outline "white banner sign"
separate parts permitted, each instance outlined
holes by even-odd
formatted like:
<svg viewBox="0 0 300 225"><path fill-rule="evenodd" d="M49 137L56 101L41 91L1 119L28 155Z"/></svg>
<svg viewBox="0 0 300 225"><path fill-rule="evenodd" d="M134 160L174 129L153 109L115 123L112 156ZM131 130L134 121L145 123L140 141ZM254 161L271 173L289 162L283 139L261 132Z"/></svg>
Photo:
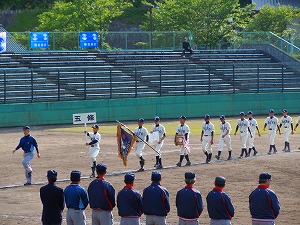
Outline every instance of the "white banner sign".
<svg viewBox="0 0 300 225"><path fill-rule="evenodd" d="M0 53L7 51L6 50L6 32L0 32Z"/></svg>
<svg viewBox="0 0 300 225"><path fill-rule="evenodd" d="M97 119L96 118L96 112L92 112L90 113L85 113L77 114L73 114L73 124L81 124L92 123L96 123Z"/></svg>

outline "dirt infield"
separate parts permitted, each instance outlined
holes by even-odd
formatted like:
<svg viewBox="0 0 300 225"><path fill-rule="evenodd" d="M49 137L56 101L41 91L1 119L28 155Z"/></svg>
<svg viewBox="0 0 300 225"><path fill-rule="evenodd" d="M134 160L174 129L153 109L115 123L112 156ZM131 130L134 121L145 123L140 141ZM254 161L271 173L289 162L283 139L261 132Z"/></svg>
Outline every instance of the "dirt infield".
<svg viewBox="0 0 300 225"><path fill-rule="evenodd" d="M260 138L256 138L256 146L260 155L255 157L227 162L214 162L208 165L204 164L194 165L190 167L172 168L161 170L163 179L161 184L169 190L171 198L171 211L167 218L168 224L173 225L177 224L175 201L176 192L184 186L183 177L185 171L195 171L197 178L196 189L200 190L206 207L205 198L208 192L212 189L215 176L222 175L226 177L228 181L226 191L231 197L236 210L233 225L246 225L251 223L248 205L248 195L257 185L257 178L259 173L265 171L272 173L273 177L271 187L277 194L281 203L282 210L276 222L277 225L299 225L300 215L297 209L300 204L300 194L299 190L300 178L300 153L296 151L291 153L281 153L284 142L283 136L276 135L276 142L279 154L270 156L266 155L268 147L267 135L265 134ZM33 182L45 182L47 169L54 169L58 171L59 179L67 179L71 170L78 169L87 177L90 173L90 164L83 134L78 133L52 132L45 131L45 127L39 127L32 131L40 146L41 158L32 160L33 174ZM0 189L0 224L6 225L25 224L32 225L41 224L40 220L42 207L39 197L39 189L42 185L33 185L29 187L23 187ZM24 184L24 171L21 163L22 157L22 150L18 151L13 156L12 152L23 133L18 129L0 129L0 156L0 186ZM110 135L103 133L100 154L97 160L107 164L109 173L136 169L140 166L137 159L132 152L129 157L128 167L124 168L121 161L117 156L116 138ZM165 166L175 165L179 157L179 151L173 143L173 136L170 135L166 140L163 149L163 162ZM190 156L192 163L205 161L205 156L200 149L199 134L192 134L190 141L192 149ZM150 183L150 170L136 174L137 178L135 188L141 191ZM114 186L117 192L124 186L123 175L106 177ZM144 154L146 161L146 169L154 165L155 156L153 151L146 147ZM232 135L233 145L233 156L237 157L240 153L239 137ZM294 151L300 146L299 133L291 136L291 146ZM206 208L200 218L200 224L209 224L208 214ZM87 187L92 179L83 179L81 185ZM89 208L86 212L89 224L91 224L91 211ZM217 145L219 136L217 136L213 147L214 153L217 153ZM70 182L58 182L58 186L66 187ZM114 221L119 221L116 208L114 210ZM222 156L227 158L227 153L225 149ZM145 222L144 214L140 221Z"/></svg>

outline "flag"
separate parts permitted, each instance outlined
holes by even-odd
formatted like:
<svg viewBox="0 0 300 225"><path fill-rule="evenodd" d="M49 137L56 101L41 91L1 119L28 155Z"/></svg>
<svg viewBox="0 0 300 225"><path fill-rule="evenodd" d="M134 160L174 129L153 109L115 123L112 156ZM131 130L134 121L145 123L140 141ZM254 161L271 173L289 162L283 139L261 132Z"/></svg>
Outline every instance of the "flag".
<svg viewBox="0 0 300 225"><path fill-rule="evenodd" d="M7 45L7 41L6 32L0 32L0 53L5 52L6 52Z"/></svg>
<svg viewBox="0 0 300 225"><path fill-rule="evenodd" d="M118 124L117 129L117 135L118 151L118 155L123 161L124 166L127 166L127 158L130 152L133 148L133 146L136 140L136 137L132 135L132 134L125 131L120 124Z"/></svg>
<svg viewBox="0 0 300 225"><path fill-rule="evenodd" d="M190 153L190 147L188 143L185 138L184 136L183 138L183 145L186 150Z"/></svg>

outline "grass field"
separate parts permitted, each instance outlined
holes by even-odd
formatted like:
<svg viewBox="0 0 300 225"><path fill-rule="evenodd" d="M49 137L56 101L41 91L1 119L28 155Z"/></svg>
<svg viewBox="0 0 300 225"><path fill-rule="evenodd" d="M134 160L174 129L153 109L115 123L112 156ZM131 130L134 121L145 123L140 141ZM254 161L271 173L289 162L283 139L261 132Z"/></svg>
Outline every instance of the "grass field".
<svg viewBox="0 0 300 225"><path fill-rule="evenodd" d="M190 128L191 132L191 136L198 135L200 135L202 129L202 125L203 121L194 119L190 120L187 120L186 123ZM69 126L65 127L50 129L47 131L60 132L70 132L79 133L84 131L84 129L83 125L80 126L76 125ZM99 132L105 134L116 134L116 129L117 123L102 124L100 123L99 122L100 128ZM161 124L165 126L167 134L172 135L175 133L176 128L179 124L179 121L177 120L165 122L162 119ZM220 134L220 126L219 128L220 120L217 118L212 118L211 121L214 124L215 128L215 134ZM259 125L260 131L262 134L266 134L268 130L264 131L263 132L263 127L265 119L266 118L260 117L256 119ZM232 129L231 134L233 134L235 130L238 118L228 118L227 120L231 125ZM124 122L125 124L133 130L137 127L137 123L131 122L127 122L129 123ZM153 124L154 123L150 121L146 121L145 126L148 130L149 131L150 131ZM88 129L89 130L91 131L90 125Z"/></svg>

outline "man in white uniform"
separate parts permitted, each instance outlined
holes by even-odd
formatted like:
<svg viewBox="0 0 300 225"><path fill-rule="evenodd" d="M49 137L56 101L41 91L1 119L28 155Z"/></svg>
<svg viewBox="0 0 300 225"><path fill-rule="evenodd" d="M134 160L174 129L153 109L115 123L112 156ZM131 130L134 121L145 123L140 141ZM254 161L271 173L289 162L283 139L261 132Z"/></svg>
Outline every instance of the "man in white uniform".
<svg viewBox="0 0 300 225"><path fill-rule="evenodd" d="M206 156L206 163L210 163L212 156L212 147L214 135L214 126L210 121L210 117L207 113L204 118L205 122L202 125L202 129L200 141L202 142L202 150Z"/></svg>
<svg viewBox="0 0 300 225"><path fill-rule="evenodd" d="M190 130L189 126L185 124L187 117L182 115L180 118L180 125L177 126L176 131L175 139L174 141L176 146L178 145L176 140L176 136L179 135L183 135L183 137L188 144L189 140L189 136ZM180 159L178 163L176 164L179 168L180 167L184 158L187 160L186 166L190 166L191 164L190 160L189 159L188 150L184 147L183 143L181 146L180 144Z"/></svg>
<svg viewBox="0 0 300 225"><path fill-rule="evenodd" d="M288 115L288 111L285 109L282 110L282 115L283 115L280 120L280 129L283 125L284 131L285 147L284 146L283 152L290 152L290 148L289 139L290 134L294 134L293 129L293 125L292 118Z"/></svg>
<svg viewBox="0 0 300 225"><path fill-rule="evenodd" d="M272 153L272 149L274 150L273 152L274 154L277 153L277 150L275 146L275 141L276 131L278 128L279 134L281 134L279 125L278 124L278 120L274 115L274 110L272 109L269 110L269 115L266 119L264 125L264 131L267 126L268 131L270 146L268 154L271 155Z"/></svg>
<svg viewBox="0 0 300 225"><path fill-rule="evenodd" d="M91 127L93 128L93 132L89 132L85 131L83 132L89 137L91 141L85 145L90 146L89 151L89 153L91 161L91 165L92 173L90 176L91 178L94 177L95 177L96 161L96 157L98 156L100 149L100 144L99 146L101 139L101 135L98 133L99 127L97 124L95 124Z"/></svg>
<svg viewBox="0 0 300 225"><path fill-rule="evenodd" d="M261 135L259 129L258 124L256 120L256 119L253 118L253 114L250 110L247 115L249 123L249 127L251 132L252 138L250 135L249 140L249 149L248 156L250 156L252 148L254 152L253 156L256 156L258 152L257 151L254 145L254 143L256 131L257 130L259 138Z"/></svg>
<svg viewBox="0 0 300 225"><path fill-rule="evenodd" d="M155 166L158 170L159 169L163 168L162 164L161 153L161 149L163 145L165 137L166 137L165 127L164 126L160 124L160 119L157 115L154 119L155 126L154 124L152 128L152 131L149 133L158 132L159 139L155 146L154 147L156 151L156 162Z"/></svg>
<svg viewBox="0 0 300 225"><path fill-rule="evenodd" d="M249 122L246 118L245 120L245 114L246 113L242 112L238 115L240 115L240 119L238 119L236 129L234 134L235 136L237 132L240 128L240 137L242 150L241 148L241 154L239 158L243 158L244 152L246 157L250 156L247 153L247 149L246 145L249 133L251 138L252 136L249 126Z"/></svg>
<svg viewBox="0 0 300 225"><path fill-rule="evenodd" d="M144 126L143 128L144 123L144 119L142 118L141 117L138 121L138 129L137 127L134 131L135 136L137 137L135 147L135 152L136 156L140 159L140 164L141 168L137 171L144 171L145 160L144 159L142 155L142 152L145 146L145 141L148 141L149 138L147 129Z"/></svg>
<svg viewBox="0 0 300 225"><path fill-rule="evenodd" d="M220 118L220 133L221 131L219 142L218 155L215 156L217 160L219 160L221 155L221 151L223 150L225 143L228 149L229 154L227 160L231 160L232 158L232 152L231 139L230 135L231 127L230 123L225 120L225 116L223 115L221 115Z"/></svg>

